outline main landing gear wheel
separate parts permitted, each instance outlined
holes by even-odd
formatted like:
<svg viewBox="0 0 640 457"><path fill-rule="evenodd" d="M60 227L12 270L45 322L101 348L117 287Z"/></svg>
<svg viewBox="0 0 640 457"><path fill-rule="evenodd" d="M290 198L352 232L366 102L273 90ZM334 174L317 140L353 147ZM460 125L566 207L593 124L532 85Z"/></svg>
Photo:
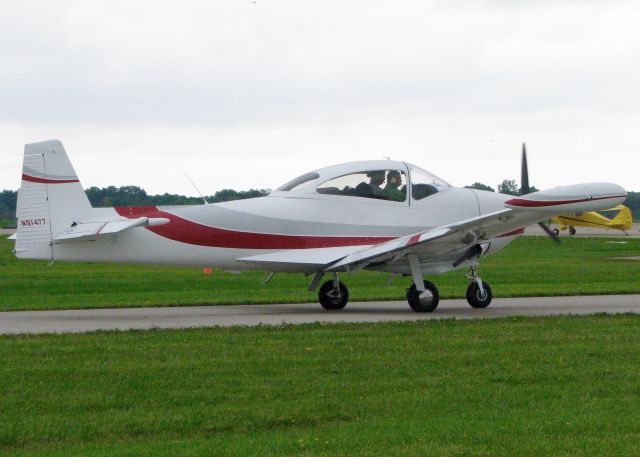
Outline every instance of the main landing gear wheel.
<svg viewBox="0 0 640 457"><path fill-rule="evenodd" d="M437 308L439 301L439 292L435 284L425 280L424 283L425 291L423 292L418 291L414 283L407 291L407 300L411 309L415 312L432 312Z"/></svg>
<svg viewBox="0 0 640 457"><path fill-rule="evenodd" d="M576 234L576 229L573 227L569 227L569 234L572 236Z"/></svg>
<svg viewBox="0 0 640 457"><path fill-rule="evenodd" d="M483 292L481 291L476 281L472 281L469 285L466 292L466 297L468 302L472 307L477 308L486 308L491 303L492 299L492 292L490 286L486 282L482 281Z"/></svg>
<svg viewBox="0 0 640 457"><path fill-rule="evenodd" d="M342 309L347 305L349 297L348 289L342 282L338 282L338 287L336 288L334 280L329 280L322 285L319 291L319 301L322 307L327 310L338 310Z"/></svg>
<svg viewBox="0 0 640 457"><path fill-rule="evenodd" d="M560 232L559 229L555 228L552 231L552 233L556 236L558 236Z"/></svg>

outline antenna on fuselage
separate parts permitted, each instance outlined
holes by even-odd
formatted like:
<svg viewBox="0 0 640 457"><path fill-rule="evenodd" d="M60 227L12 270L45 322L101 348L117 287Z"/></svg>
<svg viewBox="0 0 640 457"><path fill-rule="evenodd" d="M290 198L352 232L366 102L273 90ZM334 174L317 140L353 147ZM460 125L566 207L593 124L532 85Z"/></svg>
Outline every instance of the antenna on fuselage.
<svg viewBox="0 0 640 457"><path fill-rule="evenodd" d="M193 181L189 176L186 171L183 171L186 177L203 200L205 204L210 204L206 199L202 193L200 192L198 188Z"/></svg>

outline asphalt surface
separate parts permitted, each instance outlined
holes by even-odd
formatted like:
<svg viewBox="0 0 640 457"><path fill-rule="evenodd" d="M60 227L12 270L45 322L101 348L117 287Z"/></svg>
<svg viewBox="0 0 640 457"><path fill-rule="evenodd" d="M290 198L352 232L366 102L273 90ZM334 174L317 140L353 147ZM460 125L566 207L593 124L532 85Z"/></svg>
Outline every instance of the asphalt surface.
<svg viewBox="0 0 640 457"><path fill-rule="evenodd" d="M313 323L404 321L453 318L458 319L489 318L516 316L581 315L599 313L640 313L640 295L608 295L600 296L536 297L495 299L487 309L473 309L463 300L443 300L434 313L413 313L404 301L351 303L342 311L326 311L316 304L239 305L223 306L136 308L79 310L1 312L0 317L0 334L31 333L76 333L100 330L126 330L133 329L250 326Z"/></svg>

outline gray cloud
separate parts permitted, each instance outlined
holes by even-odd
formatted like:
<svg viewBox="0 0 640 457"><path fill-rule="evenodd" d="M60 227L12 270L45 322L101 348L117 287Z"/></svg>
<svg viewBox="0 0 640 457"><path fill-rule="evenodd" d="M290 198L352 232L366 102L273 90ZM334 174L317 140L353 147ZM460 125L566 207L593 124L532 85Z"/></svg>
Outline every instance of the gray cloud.
<svg viewBox="0 0 640 457"><path fill-rule="evenodd" d="M0 123L34 135L62 131L81 139L88 130L103 139L158 130L174 140L193 127L201 141L222 137L231 155L251 148L290 159L302 149L315 150L309 144L334 140L325 146L336 151L338 161L348 153L338 143L367 150L376 157L387 155L394 144L398 153L420 156L415 150L433 149L455 155L456 146L467 154L471 143L479 155L504 154L524 138L547 142L549 150L583 142L580 153L595 156L608 146L633 161L639 145L629 129L638 118L640 41L636 38L640 8L631 1L599 2L559 1L409 2L359 1L308 3L261 0L254 2L129 2L119 1L5 2L0 8ZM273 140L283 131L292 139L277 150L259 142L228 140L234 135ZM0 146L16 149L17 134L2 138ZM474 175L452 167L448 170L470 180ZM504 142L504 152L498 152L492 138ZM154 151L170 156L160 143ZM142 139L130 137L128 143L143 144ZM24 143L42 138L24 138Z"/></svg>

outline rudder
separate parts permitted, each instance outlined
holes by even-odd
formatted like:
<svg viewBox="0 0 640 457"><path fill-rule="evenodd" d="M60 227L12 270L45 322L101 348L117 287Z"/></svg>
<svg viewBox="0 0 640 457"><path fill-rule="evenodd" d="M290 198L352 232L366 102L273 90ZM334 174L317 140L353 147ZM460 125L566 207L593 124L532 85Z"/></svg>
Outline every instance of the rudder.
<svg viewBox="0 0 640 457"><path fill-rule="evenodd" d="M16 256L20 258L53 259L52 240L54 235L68 228L72 222L90 214L92 208L61 142L57 139L25 145L21 185L18 195L16 216L17 216Z"/></svg>
<svg viewBox="0 0 640 457"><path fill-rule="evenodd" d="M614 209L619 209L619 213L612 219L612 224L616 224L623 230L631 230L633 221L632 214L629 208L623 205L620 205Z"/></svg>

